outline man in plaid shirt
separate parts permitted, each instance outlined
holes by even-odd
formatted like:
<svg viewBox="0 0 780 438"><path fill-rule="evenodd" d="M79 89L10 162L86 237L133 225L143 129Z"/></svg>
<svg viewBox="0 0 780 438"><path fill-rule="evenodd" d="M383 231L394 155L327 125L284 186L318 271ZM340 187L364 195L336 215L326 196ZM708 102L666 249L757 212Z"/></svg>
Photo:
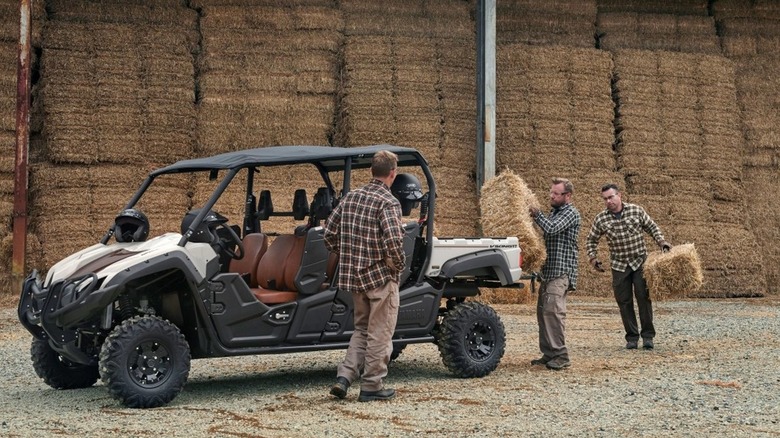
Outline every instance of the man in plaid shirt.
<svg viewBox="0 0 780 438"><path fill-rule="evenodd" d="M401 205L389 189L396 177L397 155L388 151L378 151L373 158L371 169L373 179L361 188L350 192L342 199L326 221L324 232L324 241L328 250L339 255L339 273L336 283L339 289L352 292L354 307L354 330L344 359L337 369L337 381L331 388L330 393L339 398L344 398L351 383L361 377L360 401L383 400L394 398L395 390L383 387L392 350L392 338L396 325L399 307L399 286L400 274L405 265L405 254L403 250L404 233L401 218Z"/></svg>
<svg viewBox="0 0 780 438"><path fill-rule="evenodd" d="M600 237L606 234L610 253L613 291L619 308L626 335L626 349L636 349L640 335L643 340L643 348L651 350L654 346L653 339L655 334L652 305L643 275L643 265L647 256L647 252L643 232L649 234L665 252L672 248L666 241L660 229L643 208L637 205L623 202L618 186L614 184L607 184L601 188L601 196L607 208L596 216L586 239L586 249L591 265L600 272L605 272L597 256L597 248ZM639 309L639 318L641 325L641 333L638 328L634 306L634 295Z"/></svg>
<svg viewBox="0 0 780 438"><path fill-rule="evenodd" d="M566 298L568 291L576 289L578 262L578 245L577 240L581 223L580 212L571 204L573 193L573 185L569 180L561 178L553 178L550 192L550 203L552 210L548 216L535 208L528 208L531 216L544 233L547 257L542 269L542 284L539 293L537 307L537 320L539 328L539 343L542 357L531 361L531 365L543 365L552 370L561 370L571 365L565 340Z"/></svg>

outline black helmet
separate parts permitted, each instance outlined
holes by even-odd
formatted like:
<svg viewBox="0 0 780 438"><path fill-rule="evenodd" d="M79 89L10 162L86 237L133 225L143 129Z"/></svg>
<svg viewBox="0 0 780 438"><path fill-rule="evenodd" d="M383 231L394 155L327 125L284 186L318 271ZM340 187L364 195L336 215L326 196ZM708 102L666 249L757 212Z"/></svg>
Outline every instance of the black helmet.
<svg viewBox="0 0 780 438"><path fill-rule="evenodd" d="M420 182L414 175L406 173L398 173L391 187L391 191L396 198L400 201L421 201L423 194Z"/></svg>
<svg viewBox="0 0 780 438"><path fill-rule="evenodd" d="M212 232L217 226L228 222L227 218L212 210L209 210L201 223L196 228L192 236L188 239L190 242L203 243L211 243L215 238ZM193 209L186 214L181 223L181 234L185 234L188 230L190 226L202 209Z"/></svg>
<svg viewBox="0 0 780 438"><path fill-rule="evenodd" d="M150 227L148 219L144 213L137 209L132 208L123 210L115 219L114 230L115 238L117 242L141 242L146 240L148 236Z"/></svg>

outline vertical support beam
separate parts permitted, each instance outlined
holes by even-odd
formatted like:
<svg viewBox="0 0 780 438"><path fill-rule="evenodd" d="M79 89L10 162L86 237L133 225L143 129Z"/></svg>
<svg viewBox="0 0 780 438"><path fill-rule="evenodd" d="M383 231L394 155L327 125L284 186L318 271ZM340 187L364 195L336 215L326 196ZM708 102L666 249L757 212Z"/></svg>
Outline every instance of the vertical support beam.
<svg viewBox="0 0 780 438"><path fill-rule="evenodd" d="M485 38L485 49L484 53L485 59L485 91L484 154L485 159L484 166L484 179L483 183L489 180L495 176L495 160L496 156L495 152L496 140L496 0L485 0L487 4L486 9L485 23L486 27Z"/></svg>
<svg viewBox="0 0 780 438"><path fill-rule="evenodd" d="M12 284L19 292L24 278L27 229L28 158L29 148L29 127L31 60L31 0L20 0L20 30L17 65L16 139L16 149L14 173L13 241L12 270Z"/></svg>
<svg viewBox="0 0 780 438"><path fill-rule="evenodd" d="M485 69L485 59L484 55L485 45L485 2L488 0L477 0L476 19L476 83L476 134L476 189L478 197L481 193L481 188L485 180L484 175L484 163L485 161L484 152L485 89L484 85Z"/></svg>
<svg viewBox="0 0 780 438"><path fill-rule="evenodd" d="M477 194L481 194L481 188L484 182L495 176L495 161L496 95L496 0L478 0L477 13L477 127L476 147L477 151L477 163L476 176Z"/></svg>

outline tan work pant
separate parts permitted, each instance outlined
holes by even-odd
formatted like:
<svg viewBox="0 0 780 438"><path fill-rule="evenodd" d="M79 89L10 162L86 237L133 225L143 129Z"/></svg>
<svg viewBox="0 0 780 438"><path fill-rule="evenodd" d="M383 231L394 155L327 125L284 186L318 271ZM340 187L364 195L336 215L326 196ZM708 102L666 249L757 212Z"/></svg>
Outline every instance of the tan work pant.
<svg viewBox="0 0 780 438"><path fill-rule="evenodd" d="M568 276L565 275L543 283L540 289L537 305L537 318L539 330L539 344L542 355L549 359L559 358L569 360L568 352L565 342L566 298L569 283Z"/></svg>
<svg viewBox="0 0 780 438"><path fill-rule="evenodd" d="M355 329L351 337L344 361L338 367L338 376L344 377L351 383L361 376L361 389L365 391L376 391L383 388L383 380L387 375L388 365L392 351L392 337L394 333L397 321L399 306L399 283L391 281L382 286L364 293L353 293Z"/></svg>

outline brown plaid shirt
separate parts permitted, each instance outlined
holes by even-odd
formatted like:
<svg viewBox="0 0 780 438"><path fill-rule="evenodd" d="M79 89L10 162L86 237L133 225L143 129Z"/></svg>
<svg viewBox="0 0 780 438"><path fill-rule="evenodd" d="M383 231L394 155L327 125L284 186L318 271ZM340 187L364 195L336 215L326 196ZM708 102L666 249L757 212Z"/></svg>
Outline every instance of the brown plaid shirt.
<svg viewBox="0 0 780 438"><path fill-rule="evenodd" d="M660 244L665 241L660 229L641 206L624 202L622 212L619 218L607 210L600 212L594 220L586 239L586 251L590 258L596 257L598 242L602 235L606 235L610 253L611 269L624 272L628 266L633 270L637 270L645 261L647 254L647 249L642 231L652 236L654 240Z"/></svg>
<svg viewBox="0 0 780 438"><path fill-rule="evenodd" d="M329 216L325 224L324 236L325 244L329 251L339 254L339 273L337 281L337 288L353 292L365 292L383 285L391 281L399 281L399 276L405 262L405 254L402 247L404 234L401 218L401 209L399 201L394 197L388 187L379 180L375 179L363 187L348 193Z"/></svg>

